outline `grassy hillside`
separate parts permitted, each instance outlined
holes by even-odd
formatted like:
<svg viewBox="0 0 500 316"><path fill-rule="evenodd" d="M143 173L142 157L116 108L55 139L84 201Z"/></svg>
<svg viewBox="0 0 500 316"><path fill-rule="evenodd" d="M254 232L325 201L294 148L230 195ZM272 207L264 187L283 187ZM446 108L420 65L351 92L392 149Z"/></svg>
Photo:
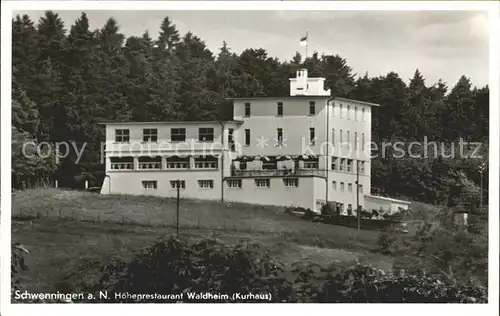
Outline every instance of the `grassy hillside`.
<svg viewBox="0 0 500 316"><path fill-rule="evenodd" d="M63 285L63 279L71 279L72 271L83 271L90 279L98 266L114 257L128 257L136 249L150 245L159 238L174 233L175 200L152 197L106 196L84 192L49 189L18 191L13 197L13 215L12 238L25 245L30 252L26 257L29 268L24 282L32 290L52 290ZM194 240L214 236L228 243L234 243L243 239L261 244L264 250L287 263L305 259L324 265L336 262L350 264L355 261L370 263L382 269L391 269L392 258L370 252L376 247L378 232L360 231L350 228L310 222L284 214L280 207L263 207L241 204L225 204L203 201L181 200L181 234ZM78 282L74 280L65 282Z"/></svg>

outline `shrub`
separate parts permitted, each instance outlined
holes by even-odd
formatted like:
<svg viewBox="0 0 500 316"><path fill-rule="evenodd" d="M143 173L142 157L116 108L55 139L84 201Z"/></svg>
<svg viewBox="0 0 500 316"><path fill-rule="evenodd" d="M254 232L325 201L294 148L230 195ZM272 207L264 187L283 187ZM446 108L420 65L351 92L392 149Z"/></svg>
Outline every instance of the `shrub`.
<svg viewBox="0 0 500 316"><path fill-rule="evenodd" d="M180 294L188 292L205 293L225 293L231 297L234 293L270 293L272 301L277 301L281 298L290 296L292 288L291 284L285 278L280 263L273 261L255 245L245 244L239 244L233 247L229 247L215 240L206 240L190 245L184 240L173 237L163 242L159 242L137 255L128 263L119 262L103 267L99 282L86 290L96 293L104 288L111 292ZM163 300L147 300L119 299L111 298L108 302L166 302ZM183 294L182 301L189 302L193 300ZM232 299L222 298L219 302L228 302ZM202 299L195 302L203 302ZM208 298L207 302L213 301ZM250 299L245 301L255 301Z"/></svg>
<svg viewBox="0 0 500 316"><path fill-rule="evenodd" d="M227 246L215 240L205 240L191 245L183 240L172 237L167 240L159 242L135 256L130 262L117 261L102 267L99 282L82 290L92 292L107 290L111 292L174 294L185 293L179 301L186 302L231 302L232 293L270 293L269 299L260 299L248 298L236 302L337 302L341 303L386 302L398 303L407 302L413 303L428 302L486 302L487 297L486 288L469 285L465 286L431 277L419 275L404 275L395 277L372 267L359 264L346 268L333 265L326 269L308 262L293 264L291 269L286 272L280 262L273 260L256 245L242 244ZM190 293L224 293L230 296L221 300L201 299L192 299L186 295ZM111 298L105 302L141 302L141 300ZM160 300L143 300L143 302L157 302Z"/></svg>
<svg viewBox="0 0 500 316"><path fill-rule="evenodd" d="M303 219L310 220L317 216L317 214L310 209L308 208L309 209L304 209L304 213L301 218Z"/></svg>

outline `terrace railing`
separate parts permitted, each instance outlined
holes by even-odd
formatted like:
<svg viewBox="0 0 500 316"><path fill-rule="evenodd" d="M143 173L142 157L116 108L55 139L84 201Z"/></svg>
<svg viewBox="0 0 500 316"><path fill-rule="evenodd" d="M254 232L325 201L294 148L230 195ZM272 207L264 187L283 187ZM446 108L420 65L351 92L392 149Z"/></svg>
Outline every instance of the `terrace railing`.
<svg viewBox="0 0 500 316"><path fill-rule="evenodd" d="M261 170L239 170L233 169L231 172L232 176L241 177L269 176L311 176L326 177L327 170L315 169L301 169L295 170L279 169L271 170L273 169Z"/></svg>

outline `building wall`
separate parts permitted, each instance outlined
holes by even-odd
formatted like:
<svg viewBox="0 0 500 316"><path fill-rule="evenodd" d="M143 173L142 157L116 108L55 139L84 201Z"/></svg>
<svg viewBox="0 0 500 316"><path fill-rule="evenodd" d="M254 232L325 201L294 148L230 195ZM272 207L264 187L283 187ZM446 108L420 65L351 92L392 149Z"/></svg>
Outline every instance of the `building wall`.
<svg viewBox="0 0 500 316"><path fill-rule="evenodd" d="M225 149L227 149L227 137L229 128L237 129L237 123L226 123L223 131L221 124L212 122L203 123L197 122L181 122L177 123L173 122L163 123L154 123L120 124L116 123L106 125L106 155L111 156L126 153L138 153L142 152L147 154L152 153L167 153L178 152L185 153L218 151L222 150L223 134L224 138ZM186 140L183 142L170 142L172 128L186 128ZM130 129L130 141L127 143L119 143L115 142L115 129ZM199 141L199 128L214 128L214 140L210 142ZM143 142L143 129L158 129L158 142Z"/></svg>
<svg viewBox="0 0 500 316"><path fill-rule="evenodd" d="M270 188L261 188L257 187L253 178L242 178L242 188L230 188L225 185L225 201L248 203L262 205L268 205L291 206L314 209L315 193L316 195L315 186L318 178L308 177L299 178L299 186L291 188L284 185L283 178L279 178L270 178Z"/></svg>
<svg viewBox="0 0 500 316"><path fill-rule="evenodd" d="M358 177L363 189L359 196L359 205L369 209L369 203L387 205L380 201L365 200L365 195L370 194L371 180L370 148L371 138L371 105L360 101L335 98L327 108L330 92L323 89L323 80L319 78L307 78L307 71L301 70L290 82L291 95L303 95L295 97L240 99L234 101L234 119L243 123L231 122L225 124L224 128L218 122L158 122L126 124L107 124L106 129L106 169L108 176L102 188L102 193L137 194L147 194L165 196L175 196L176 190L170 188L170 181L179 178L186 181L186 187L183 191L183 196L197 198L220 199L223 191L226 200L260 204L283 205L294 205L318 210L325 201L343 203L346 210L351 203L352 208L356 209L356 161L364 161L364 172ZM232 159L238 156L276 156L281 154L290 156L305 155L318 156L320 170L328 170L327 179L319 177L300 177L298 188L286 188L282 178L271 178L271 188L256 188L254 177L242 179L243 188L221 188L221 179L230 175ZM110 157L127 156L137 157L152 155L168 156L174 154L191 156L211 154L220 156L218 170L192 170L118 171L110 169ZM353 168L350 172L331 169L333 157L353 160ZM214 142L198 141L198 130L201 126L214 128ZM179 143L170 141L171 128L186 128L186 141ZM158 128L158 142L143 143L143 129ZM130 143L115 143L115 129L130 129ZM204 180L214 179L214 189L200 189L196 180ZM236 144L236 152L231 152L228 146L228 134L230 128L234 129L233 138ZM157 190L142 188L142 180L158 181ZM260 169L261 161L247 162L247 169ZM277 143L277 129L282 129L284 144L280 147ZM294 168L292 161L278 162L278 168ZM250 129L250 145L245 145L245 129ZM315 115L309 115L310 101L315 101ZM250 116L245 116L245 103L250 103L251 111ZM315 144L310 143L310 128L314 128ZM278 102L283 104L283 115L278 116ZM356 134L359 141L355 147ZM395 209L390 203L388 208ZM340 189L344 182L344 191Z"/></svg>
<svg viewBox="0 0 500 316"><path fill-rule="evenodd" d="M283 154L293 155L308 154L313 154L321 156L326 154L326 149L320 146L327 141L325 138L326 118L325 113L327 97L309 97L305 98L297 98L240 100L236 100L234 104L234 119L243 121L243 123L239 128L236 138L238 143L242 145L241 150L241 154L250 156L265 155L273 156ZM281 128L283 132L284 146L277 146L277 128ZM309 101L315 101L316 116L309 116ZM316 139L314 146L309 143L310 128L314 128ZM248 118L244 116L244 109L247 102L251 103L251 114ZM250 145L245 147L245 129L250 129ZM277 102L283 102L283 116L277 116ZM323 157L320 158L320 169L325 169L326 167ZM259 139L266 140L264 145Z"/></svg>
<svg viewBox="0 0 500 316"><path fill-rule="evenodd" d="M344 203L344 209L347 209L349 204L351 203L352 209L356 209L357 202L356 187L356 174L352 173L342 172L329 172L328 183L329 186L328 191L329 201L332 202ZM366 187L366 176L360 176L360 183L363 187L360 187L359 202L360 206L364 207L365 203L364 196L369 189L369 187ZM344 191L342 189L341 183L344 183ZM351 191L349 191L349 184L351 184Z"/></svg>
<svg viewBox="0 0 500 316"><path fill-rule="evenodd" d="M176 189L171 187L170 181L180 180L184 180L186 185L185 189L180 190L181 196L186 198L216 200L221 199L221 176L220 171L118 171L116 172L108 172L108 176L101 190L101 194L117 194L140 195L146 195L168 197L176 197L177 193ZM203 188L199 188L198 180L213 180L214 184L213 189ZM157 181L157 189L147 189L143 188L142 181Z"/></svg>
<svg viewBox="0 0 500 316"><path fill-rule="evenodd" d="M366 205L366 209L371 210L373 209L378 210L381 208L390 214L396 213L400 211L400 207L401 208L408 211L410 204L409 202L393 199L375 196L367 195L365 197Z"/></svg>

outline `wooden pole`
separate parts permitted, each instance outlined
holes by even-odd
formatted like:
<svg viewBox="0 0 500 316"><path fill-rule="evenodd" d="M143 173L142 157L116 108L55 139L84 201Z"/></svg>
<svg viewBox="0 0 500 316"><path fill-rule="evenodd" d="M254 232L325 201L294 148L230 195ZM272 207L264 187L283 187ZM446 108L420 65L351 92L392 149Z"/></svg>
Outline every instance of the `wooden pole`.
<svg viewBox="0 0 500 316"><path fill-rule="evenodd" d="M359 162L360 161L356 160L357 179L356 180L356 194L357 212L357 227L359 231L360 229L360 214L359 195Z"/></svg>
<svg viewBox="0 0 500 316"><path fill-rule="evenodd" d="M180 194L180 180L177 180L177 191L176 216L176 231L178 237L179 235L179 212Z"/></svg>

